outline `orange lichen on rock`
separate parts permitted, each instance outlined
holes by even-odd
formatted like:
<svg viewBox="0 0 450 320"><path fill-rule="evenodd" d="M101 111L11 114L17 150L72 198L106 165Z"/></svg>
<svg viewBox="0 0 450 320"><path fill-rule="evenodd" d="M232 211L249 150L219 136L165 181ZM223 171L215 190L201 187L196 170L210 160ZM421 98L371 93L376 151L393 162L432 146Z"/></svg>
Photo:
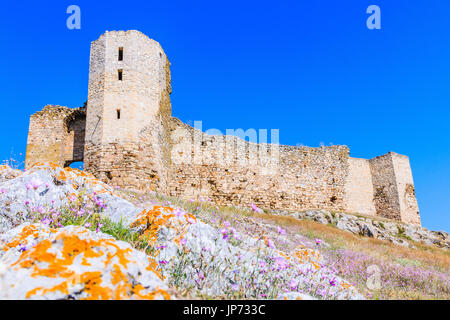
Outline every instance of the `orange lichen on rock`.
<svg viewBox="0 0 450 320"><path fill-rule="evenodd" d="M320 253L314 250L306 248L301 245L296 248L296 249L293 255L294 259L297 260L298 263L303 264L309 263L313 265L313 267L317 270L321 268L319 261L321 260L321 256ZM285 252L279 251L277 250L278 254L287 260L287 261L291 261L291 257L284 253Z"/></svg>
<svg viewBox="0 0 450 320"><path fill-rule="evenodd" d="M352 287L352 285L348 283L344 282L342 282L341 285L343 288L348 289L351 287Z"/></svg>
<svg viewBox="0 0 450 320"><path fill-rule="evenodd" d="M37 238L39 234L39 232L36 226L34 225L28 225L23 228L23 229L21 233L17 236L10 242L6 244L3 250L7 251L11 248L17 247L19 245L24 243L29 236L34 236L32 237Z"/></svg>
<svg viewBox="0 0 450 320"><path fill-rule="evenodd" d="M314 250L301 247L297 247L294 254L295 258L297 259L299 263L312 263L313 265L316 269L320 268L320 266L317 262L321 260L321 256L320 253Z"/></svg>
<svg viewBox="0 0 450 320"><path fill-rule="evenodd" d="M105 262L105 266L106 266L111 262L114 257L117 257L119 261L119 262L122 266L126 266L130 261L125 257L131 252L131 248L123 249L116 245L112 242L109 243L109 245L116 248L116 250L115 254L112 255L110 254L107 255L107 258Z"/></svg>
<svg viewBox="0 0 450 320"><path fill-rule="evenodd" d="M131 225L132 228L136 227L144 229L142 236L143 239L148 242L149 245L154 245L157 240L157 236L160 229L162 225L167 225L170 219L175 216L172 212L173 212L173 208L169 207L155 206L148 210L144 210L139 214L135 220Z"/></svg>
<svg viewBox="0 0 450 320"><path fill-rule="evenodd" d="M166 292L154 286L145 286L136 279L141 273L149 271L156 276L155 281L162 278L155 270L154 260L148 259L148 264L146 268L144 255L144 269L133 276L128 270L130 265L136 263L136 254L132 256L132 249L119 244L116 240L109 238L92 239L85 235L86 229L79 227L73 227L67 231L55 231L58 233L40 241L35 245L21 253L17 260L9 266L14 270L30 270L29 274L32 279L42 277L62 280L55 286L53 281L51 286L38 286L27 291L25 298L30 298L34 296L42 296L54 293L69 295L76 285L79 298L84 299L129 299L171 298ZM24 239L32 235L38 238L40 230L34 225L25 226L18 236L8 244L9 248L22 244Z"/></svg>
<svg viewBox="0 0 450 320"><path fill-rule="evenodd" d="M159 266L154 257L149 256L148 259L148 265L146 268L147 272L148 271L154 272L162 281L165 278L161 273L159 270ZM156 256L159 254L159 250L156 250L158 251L154 253L154 256Z"/></svg>
<svg viewBox="0 0 450 320"><path fill-rule="evenodd" d="M132 228L138 228L142 232L141 239L147 242L148 245L153 246L157 242L158 234L162 226L175 229L177 235L172 241L179 245L181 239L183 238L187 231L189 225L197 223L198 219L192 214L184 212L179 215L180 219L174 219L177 215L173 213L174 209L170 207L162 206L155 206L150 209L144 210L139 214L138 214L135 220L131 225Z"/></svg>
<svg viewBox="0 0 450 320"><path fill-rule="evenodd" d="M134 290L134 294L140 298L140 299L147 300L154 300L157 296L161 296L166 300L170 300L171 298L167 291L160 289L157 286L156 290L150 292L146 294L142 294L141 291L145 289L142 287L143 286L139 284L135 286Z"/></svg>

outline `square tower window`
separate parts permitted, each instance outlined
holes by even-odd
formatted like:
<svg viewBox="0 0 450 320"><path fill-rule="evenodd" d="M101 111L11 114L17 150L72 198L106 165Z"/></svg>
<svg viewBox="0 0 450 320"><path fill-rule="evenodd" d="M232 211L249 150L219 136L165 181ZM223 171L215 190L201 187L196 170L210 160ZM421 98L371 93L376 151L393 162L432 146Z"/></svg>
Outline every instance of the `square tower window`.
<svg viewBox="0 0 450 320"><path fill-rule="evenodd" d="M118 57L118 61L123 61L123 47L119 47Z"/></svg>
<svg viewBox="0 0 450 320"><path fill-rule="evenodd" d="M122 81L122 77L123 71L124 70L120 69L118 71L118 80Z"/></svg>
<svg viewBox="0 0 450 320"><path fill-rule="evenodd" d="M116 110L117 114L117 119L120 119L121 113L120 109L118 109Z"/></svg>

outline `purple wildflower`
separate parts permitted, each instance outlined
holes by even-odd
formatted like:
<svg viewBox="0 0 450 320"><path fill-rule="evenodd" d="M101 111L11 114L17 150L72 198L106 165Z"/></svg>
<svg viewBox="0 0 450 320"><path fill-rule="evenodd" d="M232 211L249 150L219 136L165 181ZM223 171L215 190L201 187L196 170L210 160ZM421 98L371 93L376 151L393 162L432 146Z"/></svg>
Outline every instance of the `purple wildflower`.
<svg viewBox="0 0 450 320"><path fill-rule="evenodd" d="M286 235L286 231L282 228L278 226L277 228L277 232L281 235Z"/></svg>
<svg viewBox="0 0 450 320"><path fill-rule="evenodd" d="M296 290L297 287L299 283L298 280L294 279L293 279L288 283L288 287L292 290Z"/></svg>
<svg viewBox="0 0 450 320"><path fill-rule="evenodd" d="M254 204L252 202L251 206L252 210L259 213L262 213L262 209L259 208Z"/></svg>
<svg viewBox="0 0 450 320"><path fill-rule="evenodd" d="M103 227L103 224L99 223L97 225L96 231L97 233L100 232L102 227Z"/></svg>

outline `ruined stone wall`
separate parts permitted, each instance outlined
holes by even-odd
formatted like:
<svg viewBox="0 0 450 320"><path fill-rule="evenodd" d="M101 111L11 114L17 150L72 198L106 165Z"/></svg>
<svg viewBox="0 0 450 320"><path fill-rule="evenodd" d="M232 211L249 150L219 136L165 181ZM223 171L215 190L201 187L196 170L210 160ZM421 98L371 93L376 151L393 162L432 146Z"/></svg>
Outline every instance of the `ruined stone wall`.
<svg viewBox="0 0 450 320"><path fill-rule="evenodd" d="M253 203L262 208L300 210L317 208L341 210L345 209L345 183L348 172L348 148L344 146L323 147L317 148L280 146L279 150L270 145L250 143L234 136L211 136L194 129L174 119L171 133L172 149L172 165L170 172L169 195L190 199L202 197L223 205L249 206Z"/></svg>
<svg viewBox="0 0 450 320"><path fill-rule="evenodd" d="M164 191L167 184L167 168L170 152L166 149L167 125L171 110L169 95L170 91L170 73L169 62L160 45L140 32L132 30L107 32L91 44L90 70L85 157L85 169L104 181L115 185ZM119 48L123 48L123 60L119 60ZM118 77L119 69L122 75L122 81Z"/></svg>
<svg viewBox="0 0 450 320"><path fill-rule="evenodd" d="M415 189L409 159L407 156L398 154L392 152L391 154L395 176L395 180L397 188L397 191L399 198L401 221L408 223L416 224L421 225L419 210L415 194Z"/></svg>
<svg viewBox="0 0 450 320"><path fill-rule="evenodd" d="M336 146L315 148L283 146L248 142L235 136L211 135L195 129L171 116L171 85L170 64L160 45L137 30L106 32L91 44L88 99L87 108L72 109L58 106L48 106L31 116L26 159L26 168L37 162L50 161L64 167L75 161L84 161L84 169L103 181L116 186L153 191L187 199L202 197L223 205L249 206L253 203L262 208L293 210L322 209L339 210L380 216L410 223L421 224L408 157L391 153L369 160L350 158L347 146ZM119 48L123 49L123 59L119 59Z"/></svg>
<svg viewBox="0 0 450 320"><path fill-rule="evenodd" d="M374 203L376 208L377 214L383 217L420 225L420 217L414 187L411 170L408 157L392 152L390 152L385 155L376 157L370 160L373 184L374 196Z"/></svg>
<svg viewBox="0 0 450 320"><path fill-rule="evenodd" d="M349 170L346 182L345 190L346 196L346 210L350 212L371 215L376 215L374 200L372 176L369 160L365 159L353 158L349 157Z"/></svg>
<svg viewBox="0 0 450 320"><path fill-rule="evenodd" d="M174 118L171 123L172 163L169 175L169 194L176 197L197 199L201 197L222 205L249 206L253 203L262 208L295 210L318 209L341 210L348 212L380 216L409 223L420 224L420 219L408 157L391 153L368 160L349 157L349 149L345 146L337 146L316 148L283 146L273 149L274 145L250 143L235 136L209 135L191 127Z"/></svg>
<svg viewBox="0 0 450 320"><path fill-rule="evenodd" d="M74 162L84 162L85 133L86 121L86 117L85 108L83 108L78 111L71 112L70 115L65 118L64 122L66 129L67 127L68 132L64 146L64 156L65 162L64 166L68 166Z"/></svg>
<svg viewBox="0 0 450 320"><path fill-rule="evenodd" d="M395 172L392 160L392 153L388 153L388 154L376 157L370 160L371 171L373 184L374 202L376 210L379 215L390 219L401 220L399 197L395 177Z"/></svg>
<svg viewBox="0 0 450 320"><path fill-rule="evenodd" d="M45 162L49 161L61 166L66 166L75 161L83 161L85 118L85 108L70 109L66 107L47 105L42 110L30 116L30 123L29 128L25 166L27 168L38 162Z"/></svg>

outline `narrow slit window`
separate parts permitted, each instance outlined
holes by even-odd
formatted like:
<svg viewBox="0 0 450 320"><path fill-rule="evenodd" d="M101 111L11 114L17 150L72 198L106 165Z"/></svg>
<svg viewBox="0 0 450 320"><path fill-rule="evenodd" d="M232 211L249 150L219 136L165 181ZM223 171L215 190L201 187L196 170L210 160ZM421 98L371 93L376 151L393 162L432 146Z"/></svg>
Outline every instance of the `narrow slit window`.
<svg viewBox="0 0 450 320"><path fill-rule="evenodd" d="M120 69L118 71L118 80L122 81L122 77L123 71L124 70Z"/></svg>
<svg viewBox="0 0 450 320"><path fill-rule="evenodd" d="M120 109L117 109L117 119L120 119L121 115L121 113Z"/></svg>
<svg viewBox="0 0 450 320"><path fill-rule="evenodd" d="M118 61L123 61L123 47L119 47L118 57Z"/></svg>

